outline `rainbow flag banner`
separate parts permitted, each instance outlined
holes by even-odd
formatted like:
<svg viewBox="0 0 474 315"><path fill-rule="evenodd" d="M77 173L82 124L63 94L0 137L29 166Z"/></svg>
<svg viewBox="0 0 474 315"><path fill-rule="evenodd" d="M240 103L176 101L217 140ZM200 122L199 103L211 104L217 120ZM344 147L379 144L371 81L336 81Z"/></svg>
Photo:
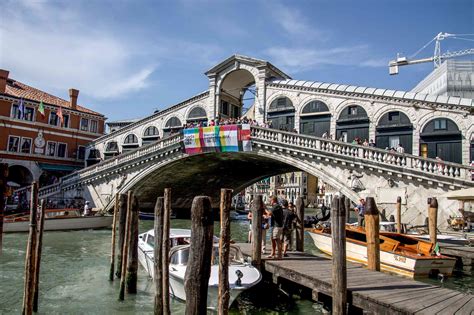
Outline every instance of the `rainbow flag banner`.
<svg viewBox="0 0 474 315"><path fill-rule="evenodd" d="M221 126L216 126L185 129L183 130L184 138L184 149L187 154L196 154L210 152L228 152L251 151L250 125L225 125Z"/></svg>

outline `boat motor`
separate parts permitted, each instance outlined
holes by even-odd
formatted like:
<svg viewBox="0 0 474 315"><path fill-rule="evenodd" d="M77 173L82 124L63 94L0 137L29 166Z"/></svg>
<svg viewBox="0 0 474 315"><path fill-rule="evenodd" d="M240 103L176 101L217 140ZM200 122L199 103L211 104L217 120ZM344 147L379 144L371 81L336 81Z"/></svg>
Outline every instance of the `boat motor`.
<svg viewBox="0 0 474 315"><path fill-rule="evenodd" d="M235 270L237 271L235 273L238 279L235 281L235 285L237 286L241 286L241 278L243 277L243 273L239 270Z"/></svg>

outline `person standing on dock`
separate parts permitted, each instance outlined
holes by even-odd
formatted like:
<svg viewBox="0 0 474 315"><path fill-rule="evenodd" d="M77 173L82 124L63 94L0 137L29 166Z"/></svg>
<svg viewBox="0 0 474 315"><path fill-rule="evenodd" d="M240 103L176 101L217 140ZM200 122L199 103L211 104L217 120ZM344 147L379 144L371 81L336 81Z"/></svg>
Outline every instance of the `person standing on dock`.
<svg viewBox="0 0 474 315"><path fill-rule="evenodd" d="M89 216L91 212L91 207L90 209L89 201L86 201L84 207L83 217L84 216Z"/></svg>
<svg viewBox="0 0 474 315"><path fill-rule="evenodd" d="M271 204L272 208L270 212L271 219L273 223L273 229L271 237L272 245L272 249L271 254L266 257L270 259L275 257L276 253L278 259L282 259L282 245L283 223L283 211L282 207L278 204L278 200L276 196L271 196Z"/></svg>
<svg viewBox="0 0 474 315"><path fill-rule="evenodd" d="M358 226L361 227L365 226L365 221L364 217L365 213L365 200L361 198L358 205L354 208L355 211L358 217Z"/></svg>
<svg viewBox="0 0 474 315"><path fill-rule="evenodd" d="M293 208L288 206L288 203L285 199L282 203L283 209L283 216L284 220L283 221L283 257L288 257L287 253L286 253L291 243L291 238L293 229L293 225L296 218L297 219L296 215Z"/></svg>

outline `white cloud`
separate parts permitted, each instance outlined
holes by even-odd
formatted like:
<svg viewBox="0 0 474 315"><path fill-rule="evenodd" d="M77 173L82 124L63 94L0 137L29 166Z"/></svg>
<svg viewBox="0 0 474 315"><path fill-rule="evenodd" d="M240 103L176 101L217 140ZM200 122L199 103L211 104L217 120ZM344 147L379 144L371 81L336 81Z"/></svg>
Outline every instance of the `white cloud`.
<svg viewBox="0 0 474 315"><path fill-rule="evenodd" d="M338 47L317 49L299 48L275 47L268 48L265 52L271 59L272 63L277 64L288 71L297 72L310 70L327 65L340 66L338 65L349 66L374 67L386 66L386 61L383 59L374 59L370 57L369 45L359 45L357 46Z"/></svg>

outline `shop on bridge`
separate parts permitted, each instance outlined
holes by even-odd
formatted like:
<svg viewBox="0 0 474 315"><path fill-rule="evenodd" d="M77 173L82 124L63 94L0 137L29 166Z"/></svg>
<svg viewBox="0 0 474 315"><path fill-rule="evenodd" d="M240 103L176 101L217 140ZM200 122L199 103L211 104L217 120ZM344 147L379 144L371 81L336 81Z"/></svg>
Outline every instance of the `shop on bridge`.
<svg viewBox="0 0 474 315"><path fill-rule="evenodd" d="M379 121L376 128L376 137L375 142L377 147L382 149L391 148L396 149L400 143L407 153L412 153L413 133L413 126L407 115L399 111L392 111L383 115Z"/></svg>
<svg viewBox="0 0 474 315"><path fill-rule="evenodd" d="M295 109L290 99L286 97L281 97L274 100L270 105L268 109L267 115L267 119L270 124L271 122L271 128L280 130L289 131L293 131L295 127L294 120L295 122Z"/></svg>
<svg viewBox="0 0 474 315"><path fill-rule="evenodd" d="M420 155L424 157L433 158L438 157L443 160L458 163L462 163L462 134L455 122L449 119L443 118L438 118L432 120L425 125L420 135Z"/></svg>
<svg viewBox="0 0 474 315"><path fill-rule="evenodd" d="M336 139L347 142L351 142L358 137L362 141L366 140L365 139L369 140L369 119L366 111L361 106L355 105L351 105L344 108L336 122Z"/></svg>
<svg viewBox="0 0 474 315"><path fill-rule="evenodd" d="M318 101L312 101L305 105L302 110L300 116L300 133L303 134L320 137L325 133L329 135L331 115L328 107L324 102Z"/></svg>

